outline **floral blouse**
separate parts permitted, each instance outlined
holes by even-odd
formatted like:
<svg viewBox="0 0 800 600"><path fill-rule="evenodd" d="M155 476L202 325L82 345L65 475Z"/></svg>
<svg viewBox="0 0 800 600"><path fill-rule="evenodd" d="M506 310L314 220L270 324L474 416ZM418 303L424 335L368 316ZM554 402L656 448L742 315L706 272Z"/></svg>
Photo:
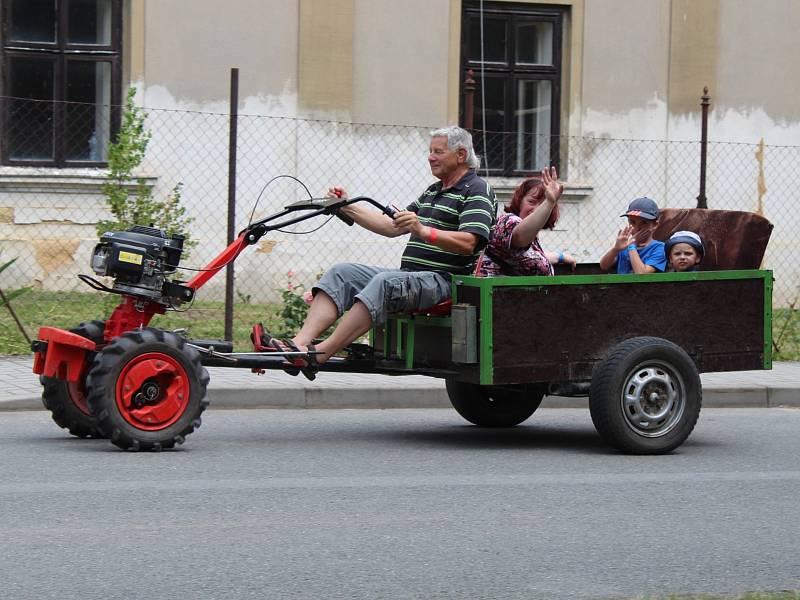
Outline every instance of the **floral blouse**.
<svg viewBox="0 0 800 600"><path fill-rule="evenodd" d="M554 271L539 242L538 237L534 239L527 249L516 248L512 246L511 239L514 229L522 220L519 216L512 213L505 213L499 217L492 231L491 238L479 265L478 272L479 276L522 275L553 275Z"/></svg>

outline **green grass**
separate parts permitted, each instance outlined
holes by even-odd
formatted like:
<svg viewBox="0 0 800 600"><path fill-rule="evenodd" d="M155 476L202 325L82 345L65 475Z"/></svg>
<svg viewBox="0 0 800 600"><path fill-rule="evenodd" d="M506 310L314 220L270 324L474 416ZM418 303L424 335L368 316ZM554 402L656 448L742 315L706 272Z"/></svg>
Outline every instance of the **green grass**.
<svg viewBox="0 0 800 600"><path fill-rule="evenodd" d="M46 325L62 328L70 328L82 322L97 319L105 319L119 302L120 296L105 293L49 292L32 290L14 299L11 303L17 315L31 338L35 338L40 326ZM224 302L198 301L185 312L169 312L164 315L155 315L150 324L155 327L168 330L187 328L189 337L195 338L224 339ZM278 314L280 306L276 304L254 304L236 303L234 307L234 346L237 351L245 351L252 348L249 336L253 323L263 322L266 330L280 332L284 329ZM0 305L0 354L30 354L30 348L6 308Z"/></svg>
<svg viewBox="0 0 800 600"><path fill-rule="evenodd" d="M70 328L84 321L107 318L119 301L119 296L102 293L62 292L48 292L31 290L12 300L12 306L31 337L34 337L41 325ZM224 302L198 301L184 313L169 312L165 315L158 315L151 321L151 326L167 329L187 328L189 337L219 339L224 338ZM263 322L267 330L283 334L286 328L278 314L280 304L248 304L239 302L234 305L234 345L237 350L244 351L251 347L249 336L252 325L257 322ZM800 361L800 310L781 308L773 310L773 359L777 361ZM5 307L0 307L0 354L25 354L31 351Z"/></svg>
<svg viewBox="0 0 800 600"><path fill-rule="evenodd" d="M773 314L773 346L777 348L774 353L773 360L786 361L796 361L800 360L800 310L784 308L782 309L774 309Z"/></svg>

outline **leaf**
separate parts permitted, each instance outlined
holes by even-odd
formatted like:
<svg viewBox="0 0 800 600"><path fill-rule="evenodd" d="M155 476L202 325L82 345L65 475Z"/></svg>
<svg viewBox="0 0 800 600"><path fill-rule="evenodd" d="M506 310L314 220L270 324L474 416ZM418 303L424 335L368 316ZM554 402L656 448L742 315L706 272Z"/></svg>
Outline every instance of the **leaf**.
<svg viewBox="0 0 800 600"><path fill-rule="evenodd" d="M4 271L7 267L11 266L17 259L18 258L15 258L1 265L0 266L0 273Z"/></svg>
<svg viewBox="0 0 800 600"><path fill-rule="evenodd" d="M31 290L32 288L31 286L27 287L21 288L7 292L4 292L6 302L9 302L13 299Z"/></svg>

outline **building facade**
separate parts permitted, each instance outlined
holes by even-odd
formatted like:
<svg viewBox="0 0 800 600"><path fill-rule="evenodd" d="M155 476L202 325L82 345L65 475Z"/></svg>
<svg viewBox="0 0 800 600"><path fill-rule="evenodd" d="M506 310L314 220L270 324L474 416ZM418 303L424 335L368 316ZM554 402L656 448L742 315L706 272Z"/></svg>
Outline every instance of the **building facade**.
<svg viewBox="0 0 800 600"><path fill-rule="evenodd" d="M125 89L135 86L137 103L150 111L153 136L141 173L161 193L181 181L184 202L195 219L198 262L215 255L224 241L230 68L239 68L240 155L238 214L247 217L264 182L281 173L297 176L319 195L333 182L395 203L409 201L431 180L425 161L428 130L446 124L472 124L484 171L503 198L522 180L547 164L556 164L567 185L560 225L548 239L553 246L567 247L583 260L594 261L611 243L621 210L633 196L650 195L664 206L693 206L697 194L702 88L710 89L709 141L742 146L736 169L726 174L728 146L712 146L709 207L761 211L776 224L772 246L786 255L767 254L788 282L798 281L795 231L800 229L789 195L800 177L789 165L770 164L771 147L800 146L800 73L792 63L800 48L800 5L794 0L564 0L404 0L239 0L232 4L198 0L2 0L2 165L0 169L0 246L5 256L29 256L6 273L13 285L31 282L50 288L70 287L74 272L82 270L96 238L94 223L108 215L101 192L107 147L119 127ZM314 273L336 258L351 260L367 255L392 265L399 254L398 245L381 246L366 233L325 229L319 241L296 243L281 237L259 249L297 272ZM263 255L243 258L239 274L245 286L263 272ZM768 150L757 158L752 149L763 140ZM254 210L257 217L272 206L267 203ZM324 246L323 257L312 253L310 247ZM253 290L276 287L253 282Z"/></svg>

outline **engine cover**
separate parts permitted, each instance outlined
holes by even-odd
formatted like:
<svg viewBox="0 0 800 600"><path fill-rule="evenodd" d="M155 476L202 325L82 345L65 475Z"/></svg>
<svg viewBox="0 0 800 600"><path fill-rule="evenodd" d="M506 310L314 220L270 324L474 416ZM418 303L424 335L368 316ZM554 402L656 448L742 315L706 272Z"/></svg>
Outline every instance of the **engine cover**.
<svg viewBox="0 0 800 600"><path fill-rule="evenodd" d="M180 235L167 236L166 232L156 228L141 226L134 226L125 231L104 233L94 250L91 262L92 269L97 275L114 277L114 289L122 292L159 299L163 296L163 289L167 275L174 273L179 264L183 246L184 237Z"/></svg>

